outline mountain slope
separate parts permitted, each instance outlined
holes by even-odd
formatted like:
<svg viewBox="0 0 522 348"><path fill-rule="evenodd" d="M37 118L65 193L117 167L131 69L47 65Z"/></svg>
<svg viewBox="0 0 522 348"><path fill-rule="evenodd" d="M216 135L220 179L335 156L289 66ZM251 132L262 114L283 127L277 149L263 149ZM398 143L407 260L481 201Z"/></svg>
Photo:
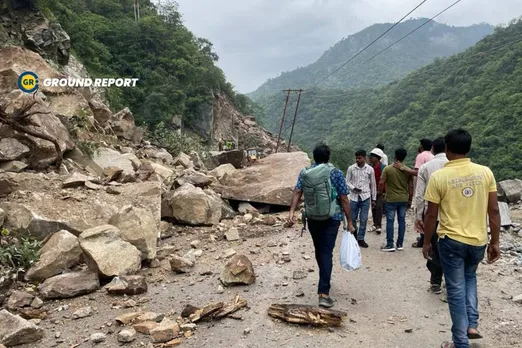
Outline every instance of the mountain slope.
<svg viewBox="0 0 522 348"><path fill-rule="evenodd" d="M349 68L367 59L388 46L408 33L427 20L426 18L408 20L400 24L339 72L320 85L325 88L374 87L386 84L404 77L407 73L432 62L437 57L446 57L464 50L493 32L493 26L486 24L481 24L468 27L455 27L435 22L431 22L393 47L385 53L372 60L364 69ZM278 77L269 80L248 96L256 101L287 88L304 88L318 82L366 46L392 25L391 23L373 25L340 41L327 51L313 64L288 72L284 72Z"/></svg>
<svg viewBox="0 0 522 348"><path fill-rule="evenodd" d="M353 160L352 149L363 148L370 150L378 141L386 144L388 157L393 157L393 149L399 146L406 146L409 152L408 163L413 162L418 140L424 137L435 137L444 135L448 130L457 127L464 127L470 131L474 138L472 158L481 164L490 165L499 179L514 178L522 169L522 143L519 138L522 131L522 21L518 21L505 28L498 28L493 35L487 37L465 52L446 59L438 59L433 63L418 70L400 81L381 88L344 91L321 91L303 95L298 120L294 133L294 140L308 150L317 142L327 139L329 144L339 151L337 163L343 167ZM273 96L269 102L264 123L275 129L282 109L282 98Z"/></svg>

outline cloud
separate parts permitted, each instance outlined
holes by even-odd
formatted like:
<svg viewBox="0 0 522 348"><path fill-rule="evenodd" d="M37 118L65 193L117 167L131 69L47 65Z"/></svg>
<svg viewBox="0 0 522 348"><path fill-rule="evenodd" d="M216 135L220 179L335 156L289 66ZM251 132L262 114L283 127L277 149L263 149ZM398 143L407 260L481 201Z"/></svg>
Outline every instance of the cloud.
<svg viewBox="0 0 522 348"><path fill-rule="evenodd" d="M213 43L220 60L218 64L240 92L251 92L269 78L277 76L279 73L312 63L327 49L341 39L376 23L395 22L417 5L421 0L177 0L186 26L198 36L207 38ZM436 20L440 22L462 26L485 22L496 25L507 23L514 18L513 14L522 13L522 0L505 0L501 1L481 0L463 0ZM431 17L456 0L436 0L427 2L410 16L414 17Z"/></svg>

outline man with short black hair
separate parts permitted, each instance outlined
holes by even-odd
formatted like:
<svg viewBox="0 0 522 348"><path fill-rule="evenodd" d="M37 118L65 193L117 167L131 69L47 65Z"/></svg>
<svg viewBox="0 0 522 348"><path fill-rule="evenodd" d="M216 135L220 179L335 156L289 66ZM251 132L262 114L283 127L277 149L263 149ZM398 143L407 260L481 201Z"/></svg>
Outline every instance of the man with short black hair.
<svg viewBox="0 0 522 348"><path fill-rule="evenodd" d="M432 174L443 167L448 161L445 152L445 142L443 136L434 140L432 146L432 151L434 158L420 167L418 172L414 203L415 213L416 218L415 225L415 229L424 234L424 226L423 222L427 203L424 199L426 188ZM431 287L431 291L436 294L440 294L442 290L441 286L442 282L443 272L440 264L440 260L438 250L438 238L435 232L431 240L433 255L432 260L427 260L427 267L431 274L430 281Z"/></svg>
<svg viewBox="0 0 522 348"><path fill-rule="evenodd" d="M404 148L400 148L395 151L395 161L401 165L399 169L393 166L387 166L384 170L381 177L379 185L379 192L383 193L384 185L386 185L386 225L387 238L386 245L380 249L386 252L402 251L406 227L406 210L411 205L413 193L413 182L412 178L406 170L410 170L403 163L407 156L407 152ZM398 236L395 248L394 244L394 222L396 213L398 217Z"/></svg>
<svg viewBox="0 0 522 348"><path fill-rule="evenodd" d="M304 193L306 220L314 245L316 259L319 269L319 282L318 287L319 305L328 308L334 306L334 301L330 296L330 283L333 264L332 259L336 239L340 225L344 218L343 211L348 222L348 231L355 232L352 222L348 197L349 190L342 172L329 163L330 157L330 148L326 145L322 144L315 147L313 152L314 162L311 166L303 169L299 175L292 199L289 217L289 224L293 225L296 221L295 210ZM316 216L326 209L317 202L323 200L326 195L328 199L326 210L330 212L325 216ZM325 191L320 191L325 189L325 179L328 183ZM319 190L322 195L314 196ZM332 197L330 191L335 191ZM329 208L333 206L333 210Z"/></svg>
<svg viewBox="0 0 522 348"><path fill-rule="evenodd" d="M483 258L488 244L487 217L489 217L491 236L487 250L487 261L491 264L500 258L499 238L500 232L500 214L498 206L496 182L493 174L489 168L472 162L467 156L471 149L472 137L466 130L458 129L449 132L445 137L446 153L449 162L441 169L433 173L429 181L425 196L428 206L424 220L425 238L423 248L424 258L432 260L431 238L436 229L437 218L440 212L440 222L438 228L440 260L446 283L448 304L453 325L452 330L453 342L443 342L442 348L469 348L469 339L482 338L477 328L479 316L478 307L476 270Z"/></svg>
<svg viewBox="0 0 522 348"><path fill-rule="evenodd" d="M376 199L376 184L374 171L372 167L366 163L366 151L362 150L358 150L355 154L356 163L352 165L348 168L346 178L347 184L350 189L350 205L352 222L356 230L356 234L359 246L365 248L369 248L365 240L366 229L370 206L374 208ZM357 227L357 221L359 217L360 223Z"/></svg>

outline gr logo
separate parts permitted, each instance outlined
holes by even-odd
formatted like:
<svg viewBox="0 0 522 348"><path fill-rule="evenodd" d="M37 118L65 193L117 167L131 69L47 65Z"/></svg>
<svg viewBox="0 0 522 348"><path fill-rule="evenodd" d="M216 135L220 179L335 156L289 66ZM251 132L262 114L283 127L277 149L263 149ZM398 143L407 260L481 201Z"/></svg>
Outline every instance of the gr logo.
<svg viewBox="0 0 522 348"><path fill-rule="evenodd" d="M38 77L35 73L31 72L24 72L19 76L18 81L18 88L22 91L27 93L31 93L35 92L38 88Z"/></svg>

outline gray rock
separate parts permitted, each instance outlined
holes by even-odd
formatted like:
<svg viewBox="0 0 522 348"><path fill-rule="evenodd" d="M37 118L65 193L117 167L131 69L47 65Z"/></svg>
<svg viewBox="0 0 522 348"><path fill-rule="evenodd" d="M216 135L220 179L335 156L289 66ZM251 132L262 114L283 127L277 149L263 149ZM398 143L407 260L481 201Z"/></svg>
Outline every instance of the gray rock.
<svg viewBox="0 0 522 348"><path fill-rule="evenodd" d="M91 316L93 312L91 307L82 307L74 312L72 315L72 319L80 319L85 318Z"/></svg>
<svg viewBox="0 0 522 348"><path fill-rule="evenodd" d="M107 338L105 334L101 333L95 333L90 336L90 342L91 340L94 344L98 344L104 342L106 339Z"/></svg>
<svg viewBox="0 0 522 348"><path fill-rule="evenodd" d="M82 255L82 251L77 237L65 230L54 233L48 241L40 251L40 260L30 268L26 275L26 279L30 281L41 281L59 274L77 264L80 262Z"/></svg>
<svg viewBox="0 0 522 348"><path fill-rule="evenodd" d="M187 169L190 168L194 167L194 165L191 160L190 156L182 152L177 156L177 157L173 159L173 165L175 166L180 165Z"/></svg>
<svg viewBox="0 0 522 348"><path fill-rule="evenodd" d="M186 184L175 190L169 202L174 218L180 222L191 225L213 225L218 224L221 219L222 213L220 203L205 193L201 188L197 188L190 184Z"/></svg>
<svg viewBox="0 0 522 348"><path fill-rule="evenodd" d="M129 108L125 108L112 116L109 121L116 135L127 140L134 140L136 129L134 117L132 113Z"/></svg>
<svg viewBox="0 0 522 348"><path fill-rule="evenodd" d="M307 272L299 270L293 272L293 278L294 280L298 280L303 279L307 277Z"/></svg>
<svg viewBox="0 0 522 348"><path fill-rule="evenodd" d="M81 174L82 173L75 172L68 178L63 182L62 187L65 188L72 188L82 186L86 183L84 182L95 180L95 178Z"/></svg>
<svg viewBox="0 0 522 348"><path fill-rule="evenodd" d="M151 212L148 210L127 205L120 210L117 214L113 215L109 221L109 224L115 226L120 230L122 239L130 243L140 250L142 259L151 260L156 257L157 249L157 239L158 233L157 222Z"/></svg>
<svg viewBox="0 0 522 348"><path fill-rule="evenodd" d="M225 234L225 236L228 241L236 241L241 239L239 233L238 229L234 227L231 227Z"/></svg>
<svg viewBox="0 0 522 348"><path fill-rule="evenodd" d="M129 343L135 340L136 336L136 330L132 328L127 328L129 329L124 329L119 332L117 338L118 342L123 343Z"/></svg>
<svg viewBox="0 0 522 348"><path fill-rule="evenodd" d="M31 307L37 309L41 308L43 306L44 302L39 298L38 297L34 297L33 301L31 303Z"/></svg>
<svg viewBox="0 0 522 348"><path fill-rule="evenodd" d="M17 139L11 138L4 138L0 140L0 161L10 161L17 160L21 158L31 150L28 147L21 143Z"/></svg>
<svg viewBox="0 0 522 348"><path fill-rule="evenodd" d="M111 277L136 273L141 267L141 252L131 244L121 239L121 234L119 229L111 225L104 225L86 230L80 234L79 241L81 247L84 252L86 262L92 270L96 270L101 277Z"/></svg>
<svg viewBox="0 0 522 348"><path fill-rule="evenodd" d="M518 295L513 297L513 301L516 303L521 303L522 305L522 294Z"/></svg>
<svg viewBox="0 0 522 348"><path fill-rule="evenodd" d="M118 277L115 277L106 287L108 293L115 295L136 295L141 294L147 292L148 287L147 285L146 278L142 276L122 276Z"/></svg>
<svg viewBox="0 0 522 348"><path fill-rule="evenodd" d="M256 278L252 264L250 260L246 256L242 255L236 255L226 264L221 274L220 279L224 286L239 285L249 285L254 283Z"/></svg>
<svg viewBox="0 0 522 348"><path fill-rule="evenodd" d="M172 271L176 272L177 273L185 273L189 272L189 268L191 268L194 266L194 262L191 261L187 259L174 255L172 255L169 260L171 267Z"/></svg>
<svg viewBox="0 0 522 348"><path fill-rule="evenodd" d="M216 177L218 180L222 180L225 176L232 173L236 171L236 169L232 164L228 163L221 165L209 172L209 175Z"/></svg>
<svg viewBox="0 0 522 348"><path fill-rule="evenodd" d="M24 169L28 167L26 163L19 161L10 161L6 162L0 163L0 170L7 172L19 173L23 171Z"/></svg>
<svg viewBox="0 0 522 348"><path fill-rule="evenodd" d="M515 179L513 180L507 180L499 182L497 186L499 199L508 203L517 203L522 197L522 180Z"/></svg>
<svg viewBox="0 0 522 348"><path fill-rule="evenodd" d="M259 214L258 210L249 203L247 202L241 202L238 207L238 210L240 214L247 214L247 213L251 214L255 215L253 214L259 215Z"/></svg>
<svg viewBox="0 0 522 348"><path fill-rule="evenodd" d="M40 328L19 316L11 314L6 310L2 310L0 313L0 344L3 344L9 347L24 344L31 344L41 340L44 336L44 331Z"/></svg>
<svg viewBox="0 0 522 348"><path fill-rule="evenodd" d="M21 291L13 291L10 297L9 298L7 305L9 310L14 311L21 308L30 306L34 298L34 295Z"/></svg>
<svg viewBox="0 0 522 348"><path fill-rule="evenodd" d="M79 272L73 272L55 276L46 280L38 286L38 291L44 299L48 299L69 298L87 294L97 290L100 286L99 278L96 272L89 270L84 270Z"/></svg>
<svg viewBox="0 0 522 348"><path fill-rule="evenodd" d="M508 204L504 202L500 202L498 203L501 217L501 226L509 226L512 224L510 210Z"/></svg>

